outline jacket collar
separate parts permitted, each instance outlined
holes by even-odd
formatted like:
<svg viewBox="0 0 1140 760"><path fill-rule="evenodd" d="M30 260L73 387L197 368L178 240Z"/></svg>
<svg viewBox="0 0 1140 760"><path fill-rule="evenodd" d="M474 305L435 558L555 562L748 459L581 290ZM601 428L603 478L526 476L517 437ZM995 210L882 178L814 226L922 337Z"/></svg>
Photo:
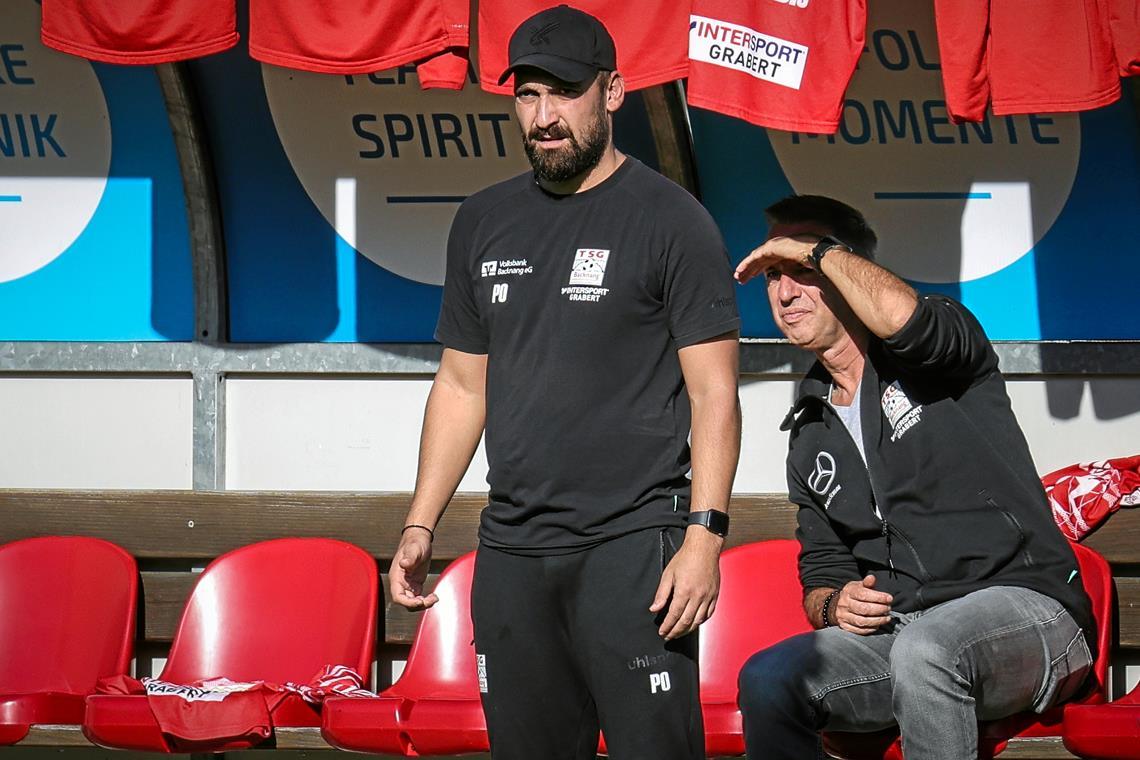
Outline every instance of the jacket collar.
<svg viewBox="0 0 1140 760"><path fill-rule="evenodd" d="M780 431L787 431L792 429L801 411L810 404L817 402L824 403L828 397L832 384L832 377L818 359L811 367L798 386L796 399L780 425ZM865 358L861 386L860 398L878 398L878 374L874 366L879 348L878 341L872 340ZM867 401L861 404L861 414L865 414Z"/></svg>
<svg viewBox="0 0 1140 760"><path fill-rule="evenodd" d="M814 401L822 402L830 391L832 380L831 376L819 361L816 361L799 384L796 399L781 423L780 430L787 431L792 428L798 415L806 406Z"/></svg>

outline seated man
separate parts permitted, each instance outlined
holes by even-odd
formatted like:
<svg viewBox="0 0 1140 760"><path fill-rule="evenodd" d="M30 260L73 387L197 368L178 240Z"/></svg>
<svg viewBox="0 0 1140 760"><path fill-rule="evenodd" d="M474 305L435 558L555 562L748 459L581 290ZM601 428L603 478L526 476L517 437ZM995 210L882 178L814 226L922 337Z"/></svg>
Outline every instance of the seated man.
<svg viewBox="0 0 1140 760"><path fill-rule="evenodd" d="M742 283L763 272L775 322L791 342L817 355L783 427L791 430L787 471L790 498L798 507L799 568L807 615L816 629L753 655L740 674L740 696L748 758L817 758L820 730L870 731L899 726L907 760L977 757L978 719L994 719L1030 709L1041 711L1077 692L1091 667L1091 614L1072 550L1055 527L1026 442L1012 412L996 354L978 322L961 304L942 296L918 296L906 283L871 261L877 238L858 211L828 197L792 196L767 209L770 237L738 266L735 277Z"/></svg>

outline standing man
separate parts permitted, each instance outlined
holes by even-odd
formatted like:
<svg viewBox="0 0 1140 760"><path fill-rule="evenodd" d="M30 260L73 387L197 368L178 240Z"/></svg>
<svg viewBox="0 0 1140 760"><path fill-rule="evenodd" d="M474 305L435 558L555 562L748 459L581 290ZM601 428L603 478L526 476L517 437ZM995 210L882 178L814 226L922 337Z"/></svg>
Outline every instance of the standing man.
<svg viewBox="0 0 1140 760"><path fill-rule="evenodd" d="M1054 524L1026 442L1012 412L995 353L978 322L961 304L942 296L918 297L910 287L871 260L877 238L858 211L828 197L792 196L768 208L769 238L736 268L738 281L764 273L773 319L790 342L817 355L783 427L791 431L787 468L790 497L798 507L799 567L807 615L817 630L787 640L751 657L740 675L740 698L749 759L819 757L819 730L872 731L899 725L907 760L975 758L978 746L977 722L1031 709L1041 711L1075 694L1090 669L1091 614L1073 553Z"/></svg>
<svg viewBox="0 0 1140 760"><path fill-rule="evenodd" d="M613 758L704 758L694 630L713 613L719 586L718 557L728 523L726 512L739 451L740 424L737 387L739 321L727 253L712 219L688 193L614 147L611 123L625 96L612 39L598 19L564 5L537 13L513 33L504 81L514 74L515 108L533 171L484 190L462 204L451 229L444 297L436 335L445 348L426 408L415 494L390 572L392 597L409 608L430 607L437 598L423 594L434 528L486 430L490 499L482 515L472 597L476 655L487 672L482 697L495 760L595 757L600 725Z"/></svg>

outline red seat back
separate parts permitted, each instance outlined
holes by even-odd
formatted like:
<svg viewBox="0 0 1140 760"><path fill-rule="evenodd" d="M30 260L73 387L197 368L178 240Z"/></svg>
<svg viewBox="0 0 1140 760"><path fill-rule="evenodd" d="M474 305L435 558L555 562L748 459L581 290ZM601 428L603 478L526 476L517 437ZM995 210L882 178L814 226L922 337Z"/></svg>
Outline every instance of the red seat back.
<svg viewBox="0 0 1140 760"><path fill-rule="evenodd" d="M135 632L135 616L138 585L136 565L130 554L114 544L96 538L56 536L26 539L0 546L0 694L57 692L80 695L91 693L99 678L128 672Z"/></svg>
<svg viewBox="0 0 1140 760"><path fill-rule="evenodd" d="M799 544L793 540L780 539L746 544L725 551L720 558L721 586L715 614L700 629L700 661L701 698L704 703L736 702L738 676L746 660L754 653L793 635L812 630L802 607L802 589L799 581L797 563Z"/></svg>
<svg viewBox="0 0 1140 760"><path fill-rule="evenodd" d="M375 643L378 584L376 563L370 555L350 543L324 538L283 538L242 547L217 558L202 572L183 613L161 678L178 684L222 676L237 681L257 680L306 682L327 665L347 665L368 679Z"/></svg>
<svg viewBox="0 0 1140 760"><path fill-rule="evenodd" d="M423 614L403 673L398 680L385 694L412 699L442 699L479 700L478 682L470 604L471 589L476 553L471 552L453 561L442 573L434 590L440 600Z"/></svg>
<svg viewBox="0 0 1140 760"><path fill-rule="evenodd" d="M1097 651L1093 669L1093 676L1095 680L1095 691L1082 701L1103 701L1107 695L1108 672L1112 651L1112 638L1114 622L1114 586L1111 568L1107 561L1098 553L1090 548L1080 544L1070 544L1076 557L1082 582L1091 602L1092 613L1095 626Z"/></svg>

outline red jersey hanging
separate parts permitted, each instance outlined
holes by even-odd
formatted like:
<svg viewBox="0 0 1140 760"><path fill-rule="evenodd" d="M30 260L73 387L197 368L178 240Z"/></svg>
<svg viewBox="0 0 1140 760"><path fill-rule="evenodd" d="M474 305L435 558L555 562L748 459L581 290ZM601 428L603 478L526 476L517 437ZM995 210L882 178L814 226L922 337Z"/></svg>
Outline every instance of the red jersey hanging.
<svg viewBox="0 0 1140 760"><path fill-rule="evenodd" d="M1109 20L1116 19L1122 34L1121 46L1127 47L1127 17L1136 15L1134 0L934 0L944 87L948 111L955 121L982 121L989 102L995 115L1081 111L1110 104L1120 97L1119 73Z"/></svg>
<svg viewBox="0 0 1140 760"><path fill-rule="evenodd" d="M1108 5L1109 24L1119 69L1120 76L1140 76L1140 4L1134 0L1104 0Z"/></svg>
<svg viewBox="0 0 1140 760"><path fill-rule="evenodd" d="M613 2L609 0L575 0L571 5L594 16L602 21L614 40L619 71L623 74L627 90L638 89L682 78L687 75L688 63L685 55L688 3L665 0L642 0L638 2ZM513 94L513 82L509 79L506 85L497 85L499 78L508 65L507 49L510 36L523 21L540 11L560 4L559 0L480 0L478 13L479 59L479 78L483 90L501 94Z"/></svg>
<svg viewBox="0 0 1140 760"><path fill-rule="evenodd" d="M456 12L454 0L394 0L378 3L373 0L339 0L333 4L308 0L250 0L250 56L260 61L286 67L331 74L365 74L430 58L449 48L466 48L468 42L467 11Z"/></svg>
<svg viewBox="0 0 1140 760"><path fill-rule="evenodd" d="M690 104L746 120L760 126L811 133L833 133L838 128L844 93L864 44L866 17L865 0L753 0L743 3L736 0L693 0L689 31L690 72L687 98Z"/></svg>
<svg viewBox="0 0 1140 760"><path fill-rule="evenodd" d="M41 39L46 46L87 59L119 64L156 64L184 60L222 51L237 43L234 0L43 0Z"/></svg>
<svg viewBox="0 0 1140 760"><path fill-rule="evenodd" d="M469 68L469 26L470 8L468 0L442 0L442 4L448 36L448 46L446 50L417 65L417 75L421 88L462 89L466 81Z"/></svg>

